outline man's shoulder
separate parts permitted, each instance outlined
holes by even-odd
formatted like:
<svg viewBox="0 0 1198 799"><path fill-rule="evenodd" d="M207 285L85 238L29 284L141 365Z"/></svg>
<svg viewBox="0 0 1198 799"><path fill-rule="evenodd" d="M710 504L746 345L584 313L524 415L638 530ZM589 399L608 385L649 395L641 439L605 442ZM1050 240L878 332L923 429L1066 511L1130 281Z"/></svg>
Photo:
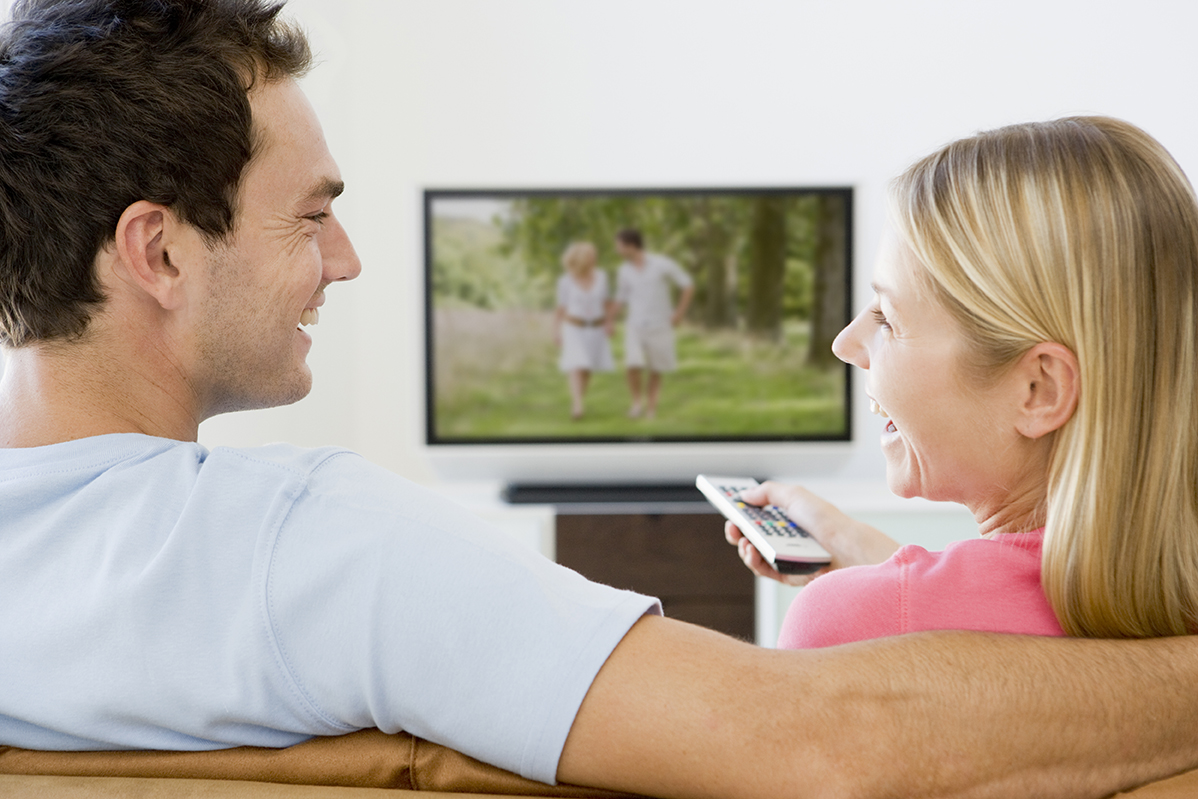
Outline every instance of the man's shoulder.
<svg viewBox="0 0 1198 799"><path fill-rule="evenodd" d="M209 449L198 443L134 434L111 434L21 450L0 450L0 498L6 492L18 494L28 504L51 503L82 495L99 497L115 491L153 490L156 508L187 504L189 498L199 498L214 509L236 506L240 503L261 501L264 496L296 496L314 486L345 483L364 485L380 482L390 473L349 450L337 447L306 448L283 443L252 447L215 446Z"/></svg>
<svg viewBox="0 0 1198 799"><path fill-rule="evenodd" d="M310 448L284 443L275 443L251 447L235 447L221 446L213 447L207 454L204 464L206 468L231 469L258 469L275 470L303 477L334 464L351 463L359 465L368 463L360 455L348 449L332 446Z"/></svg>
<svg viewBox="0 0 1198 799"><path fill-rule="evenodd" d="M310 448L281 443L250 447L214 446L210 448L196 442L182 441L137 434L109 434L22 450L0 450L0 482L18 478L27 485L30 480L63 491L73 491L102 478L106 486L131 481L188 491L204 486L223 485L230 497L250 491L270 490L287 484L306 485L318 474L349 472L360 478L362 473L385 472L350 450L331 446Z"/></svg>
<svg viewBox="0 0 1198 799"><path fill-rule="evenodd" d="M685 274L685 270L672 258L661 253L653 252L645 252L646 265L663 272L669 272L674 273L681 272Z"/></svg>

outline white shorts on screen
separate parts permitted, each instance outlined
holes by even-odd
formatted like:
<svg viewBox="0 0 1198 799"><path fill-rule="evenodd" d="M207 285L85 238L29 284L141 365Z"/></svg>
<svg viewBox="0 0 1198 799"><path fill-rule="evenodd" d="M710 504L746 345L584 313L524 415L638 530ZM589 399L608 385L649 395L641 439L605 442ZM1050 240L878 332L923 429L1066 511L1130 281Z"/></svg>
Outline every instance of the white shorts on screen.
<svg viewBox="0 0 1198 799"><path fill-rule="evenodd" d="M677 365L674 331L672 327L666 326L662 327L642 328L630 325L625 330L625 365L629 368L647 368L653 372L661 373L676 371Z"/></svg>

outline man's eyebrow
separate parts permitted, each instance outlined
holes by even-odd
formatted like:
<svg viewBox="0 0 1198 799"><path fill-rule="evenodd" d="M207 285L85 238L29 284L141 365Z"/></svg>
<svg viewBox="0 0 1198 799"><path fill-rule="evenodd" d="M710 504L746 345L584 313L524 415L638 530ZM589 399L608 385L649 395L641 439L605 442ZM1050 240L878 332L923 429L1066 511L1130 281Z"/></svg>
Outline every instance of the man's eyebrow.
<svg viewBox="0 0 1198 799"><path fill-rule="evenodd" d="M331 201L343 193L345 186L344 182L340 180L324 179L309 191L307 195L301 200L301 204L305 204L319 200Z"/></svg>

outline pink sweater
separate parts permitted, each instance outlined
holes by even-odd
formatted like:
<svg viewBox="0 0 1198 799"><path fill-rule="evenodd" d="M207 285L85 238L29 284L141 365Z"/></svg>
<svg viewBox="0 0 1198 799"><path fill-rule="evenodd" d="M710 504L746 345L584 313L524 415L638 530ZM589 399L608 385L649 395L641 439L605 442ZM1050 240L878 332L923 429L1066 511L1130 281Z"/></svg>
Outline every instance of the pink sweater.
<svg viewBox="0 0 1198 799"><path fill-rule="evenodd" d="M778 641L778 648L815 648L923 630L956 629L1055 636L1064 634L1040 586L1041 530L952 543L943 552L930 552L918 546L904 546L883 564L840 569L815 579L798 594L785 617Z"/></svg>

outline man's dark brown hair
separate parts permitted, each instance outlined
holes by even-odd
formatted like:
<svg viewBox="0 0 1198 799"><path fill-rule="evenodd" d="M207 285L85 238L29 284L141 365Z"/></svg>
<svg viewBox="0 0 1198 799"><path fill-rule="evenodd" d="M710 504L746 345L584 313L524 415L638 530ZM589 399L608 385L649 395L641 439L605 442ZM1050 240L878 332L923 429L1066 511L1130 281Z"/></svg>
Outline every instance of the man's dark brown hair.
<svg viewBox="0 0 1198 799"><path fill-rule="evenodd" d="M240 179L255 150L248 93L255 81L300 77L310 66L311 54L304 34L277 19L283 4L254 0L21 0L13 9L12 20L0 34L0 342L15 348L39 341L80 338L104 298L93 265L99 249L111 242L122 211L139 199L164 204L214 245L233 230Z"/></svg>
<svg viewBox="0 0 1198 799"><path fill-rule="evenodd" d="M640 230L635 228L623 228L616 233L616 239L627 245L643 250L644 249L643 236Z"/></svg>

